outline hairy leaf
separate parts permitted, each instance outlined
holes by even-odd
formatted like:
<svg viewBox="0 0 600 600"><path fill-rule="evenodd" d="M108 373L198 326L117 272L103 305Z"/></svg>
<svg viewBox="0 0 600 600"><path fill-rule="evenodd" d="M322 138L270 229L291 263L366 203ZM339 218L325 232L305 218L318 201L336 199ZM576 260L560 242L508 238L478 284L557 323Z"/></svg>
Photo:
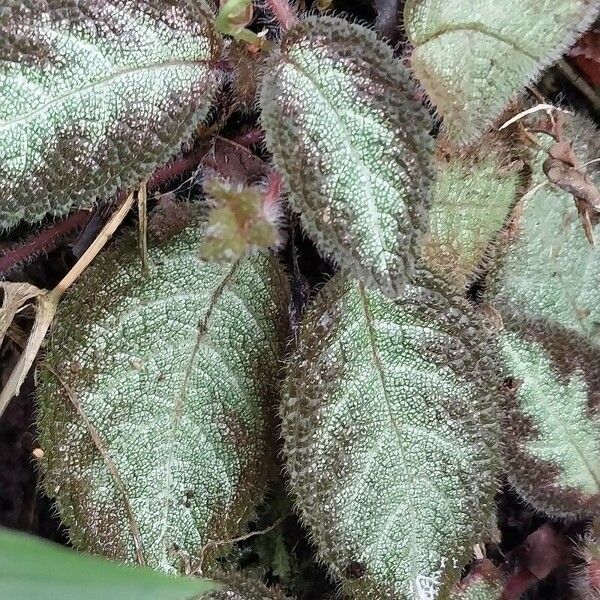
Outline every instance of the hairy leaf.
<svg viewBox="0 0 600 600"><path fill-rule="evenodd" d="M483 579L478 579L478 580L471 582L469 586L452 596L452 600L501 600L503 589L499 582L489 582Z"/></svg>
<svg viewBox="0 0 600 600"><path fill-rule="evenodd" d="M577 598L583 600L600 600L600 522L595 518L590 529L576 547L576 552L580 560L573 577L573 586L578 594Z"/></svg>
<svg viewBox="0 0 600 600"><path fill-rule="evenodd" d="M458 155L454 153L439 157L439 175L433 190L433 200L430 216L430 227L424 239L423 256L429 267L436 270L463 289L471 282L479 267L488 262L490 251L490 243L505 223L515 202L521 181L517 163L511 163L504 148L488 136L485 141L474 153Z"/></svg>
<svg viewBox="0 0 600 600"><path fill-rule="evenodd" d="M212 593L206 598L212 600L286 600L286 597L280 592L268 588L260 582L245 577L234 572L219 575L219 579L225 584L226 588Z"/></svg>
<svg viewBox="0 0 600 600"><path fill-rule="evenodd" d="M535 150L532 160L532 186L546 184L536 192L527 194L515 209L513 220L504 235L504 248L490 274L487 293L488 301L501 310L506 329L500 336L506 373L513 389L508 403L504 434L510 481L518 492L537 509L562 517L590 515L600 509L600 425L598 409L600 389L596 370L600 367L600 311L597 294L600 283L600 256L597 248L587 241L573 197L555 186L550 186L542 167L548 156L545 150L554 141L548 136L540 133L537 139L543 148ZM594 158L600 148L594 126L583 118L575 116L564 125L564 134L572 140L576 155L582 163ZM593 179L600 184L597 167L592 164L587 167ZM525 122L527 128L543 124L536 118Z"/></svg>
<svg viewBox="0 0 600 600"><path fill-rule="evenodd" d="M410 65L443 118L447 130L453 139L463 142L470 142L485 130L528 83L535 80L542 69L551 64L576 40L580 32L592 23L600 7L596 0L491 0L407 0L405 7L405 23L408 36L414 47Z"/></svg>
<svg viewBox="0 0 600 600"><path fill-rule="evenodd" d="M304 319L297 353L291 360L282 413L285 456L293 493L322 559L357 598L435 598L447 592L472 554L472 547L492 513L498 463L497 375L487 337L466 302L428 275L427 288L408 286L397 300L338 276L328 283Z"/></svg>
<svg viewBox="0 0 600 600"><path fill-rule="evenodd" d="M487 558L474 563L465 579L461 582L451 596L451 600L502 600L503 590L502 579L500 571Z"/></svg>
<svg viewBox="0 0 600 600"><path fill-rule="evenodd" d="M71 206L88 207L99 197L112 194L120 187L129 187L146 177L175 153L207 113L218 82L216 63L220 53L220 43L212 29L213 13L202 0L82 0L59 0L49 3L20 3L19 7L5 5L6 14L0 18L0 228L7 228L22 220L37 222L47 214L65 214Z"/></svg>
<svg viewBox="0 0 600 600"><path fill-rule="evenodd" d="M500 344L510 388L504 432L509 481L523 498L539 510L561 517L596 515L600 509L600 351L581 336L541 320L526 319L506 311L504 317L506 328L500 335Z"/></svg>
<svg viewBox="0 0 600 600"><path fill-rule="evenodd" d="M4 599L27 600L107 600L195 600L199 594L210 592L221 587L218 583L206 579L170 577L146 569L126 567L103 560L77 554L59 546L18 533L0 530L0 597Z"/></svg>
<svg viewBox="0 0 600 600"><path fill-rule="evenodd" d="M261 96L262 121L267 133L267 143L288 186L292 205L301 215L302 224L324 254L330 255L346 271L392 295L412 276L414 259L418 252L420 235L425 228L430 184L433 179L432 142L428 135L429 119L425 110L416 102L414 86L402 64L394 59L391 48L378 40L372 31L337 18L321 17L305 19L286 33L279 53L274 55L266 67Z"/></svg>
<svg viewBox="0 0 600 600"><path fill-rule="evenodd" d="M555 186L546 185L534 194L526 197L517 208L512 224L505 236L505 250L499 258L491 273L488 296L490 302L506 305L517 311L540 317L575 331L595 343L600 343L600 304L597 299L600 286L600 247L590 245L585 236L573 197ZM581 117L575 117L565 127L565 133L573 142L575 151L582 163L600 157L600 138L596 129L590 121ZM532 187L547 180L541 166L548 156L544 150L538 150L532 162L533 175ZM596 184L600 186L600 164L591 164L586 168ZM550 136L540 135L539 140L547 147L550 143ZM596 225L594 229L597 240L600 239L600 226Z"/></svg>
<svg viewBox="0 0 600 600"><path fill-rule="evenodd" d="M134 235L124 240L115 251L101 255L60 308L56 330L50 340L39 389L39 419L40 443L45 452L45 485L49 494L56 497L63 521L70 527L70 537L77 547L128 561L137 561L165 571L204 558L203 546L210 540L226 540L238 535L249 519L268 477L268 437L267 416L277 389L278 362L287 306L287 283L275 259L258 255L229 265L199 262L196 255L203 229L189 228L165 245L149 251L150 278L141 277Z"/></svg>

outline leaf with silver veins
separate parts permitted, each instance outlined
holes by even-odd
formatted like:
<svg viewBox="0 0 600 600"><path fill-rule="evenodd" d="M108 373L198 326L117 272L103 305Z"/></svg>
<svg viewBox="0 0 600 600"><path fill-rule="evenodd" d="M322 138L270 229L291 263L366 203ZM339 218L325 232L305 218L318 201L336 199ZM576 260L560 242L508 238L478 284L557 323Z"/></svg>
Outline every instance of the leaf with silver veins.
<svg viewBox="0 0 600 600"><path fill-rule="evenodd" d="M471 152L458 154L447 150L444 144L440 144L438 155L438 177L434 186L429 229L423 240L423 258L430 269L434 269L461 288L467 287L483 267L490 261L492 242L507 220L516 201L521 182L518 162L511 162L506 148L500 140L486 136L483 143Z"/></svg>
<svg viewBox="0 0 600 600"><path fill-rule="evenodd" d="M537 509L561 518L586 517L600 510L600 352L600 308L597 294L600 283L600 255L597 247L587 242L573 197L556 186L545 185L533 194L527 194L515 209L512 222L504 234L503 246L489 274L485 300L500 310L505 326L500 335L500 347L511 389L504 421L505 450L509 481L521 496ZM600 150L596 128L585 118L575 115L564 119L564 134L571 140L576 154L582 163L597 157ZM547 134L537 134L537 140L543 147L532 150L532 188L547 181L542 166L548 155L543 149L554 142ZM594 163L586 168L595 185L600 184L600 171ZM539 116L524 121L525 127L537 128ZM600 230L597 224L593 230L598 237Z"/></svg>
<svg viewBox="0 0 600 600"><path fill-rule="evenodd" d="M543 69L555 62L594 20L600 9L599 0L469 0L407 0L404 13L407 36L414 47L411 59L411 67L444 120L445 127L452 138L461 142L471 142L485 131L527 84L536 80Z"/></svg>
<svg viewBox="0 0 600 600"><path fill-rule="evenodd" d="M286 466L301 515L318 547L319 556L343 584L345 592L362 599L445 597L472 555L472 550L493 512L499 462L497 454L499 439L499 379L490 341L468 303L441 281L423 274L425 287L409 285L396 300L337 275L326 285L305 316L296 353L290 361L282 408L282 428Z"/></svg>
<svg viewBox="0 0 600 600"><path fill-rule="evenodd" d="M204 263L196 258L204 227L188 228L164 245L149 248L150 277L141 276L135 235L120 241L115 250L100 255L62 304L41 371L38 398L39 443L44 450L45 489L56 498L63 522L70 528L70 537L76 547L129 562L137 561L167 572L212 556L202 550L209 540L227 540L240 534L262 494L268 476L270 431L268 417L278 390L280 350L286 333L288 285L277 259L258 254L232 264Z"/></svg>
<svg viewBox="0 0 600 600"><path fill-rule="evenodd" d="M426 228L430 186L434 178L432 162L432 141L428 133L430 121L426 111L415 99L415 87L403 65L394 56L391 48L382 42L369 29L332 17L311 17L300 22L285 34L280 49L267 64L261 92L262 121L268 146L289 190L291 205L301 216L301 222L322 253L328 255L346 271L393 296L412 275L422 233Z"/></svg>
<svg viewBox="0 0 600 600"><path fill-rule="evenodd" d="M503 305L533 317L540 317L574 331L595 344L600 344L600 303L597 298L600 285L600 245L592 246L586 239L573 197L556 186L545 185L535 193L522 200L514 212L513 222L506 232L504 246L490 272L487 295L488 303ZM564 126L565 134L573 143L576 154L583 164L600 156L600 136L594 124L586 118L576 115L567 119ZM549 157L543 149L534 150L532 161L532 187L547 180L542 169L543 162ZM596 186L600 186L600 164L593 163L586 168ZM547 148L552 140L548 135L538 134L538 141ZM600 224L594 227L596 240L600 240ZM536 126L534 121L525 124Z"/></svg>
<svg viewBox="0 0 600 600"><path fill-rule="evenodd" d="M211 25L215 15L203 0L58 0L51 2L4 3L0 13L0 228L10 228L20 221L39 222L46 214L63 215L72 207L90 207L97 198L109 196L119 188L133 186L174 155L207 114L219 81L217 65L222 45Z"/></svg>
<svg viewBox="0 0 600 600"><path fill-rule="evenodd" d="M472 564L468 574L456 587L451 596L451 600L502 600L504 586L502 579L502 575L499 569L495 567L491 561L487 559L480 559Z"/></svg>
<svg viewBox="0 0 600 600"><path fill-rule="evenodd" d="M600 350L586 339L573 332L539 319L527 319L506 309L503 313L506 328L500 333L499 342L511 393L508 397L504 425L505 451L509 481L521 496L535 508L557 517L585 518L600 512Z"/></svg>

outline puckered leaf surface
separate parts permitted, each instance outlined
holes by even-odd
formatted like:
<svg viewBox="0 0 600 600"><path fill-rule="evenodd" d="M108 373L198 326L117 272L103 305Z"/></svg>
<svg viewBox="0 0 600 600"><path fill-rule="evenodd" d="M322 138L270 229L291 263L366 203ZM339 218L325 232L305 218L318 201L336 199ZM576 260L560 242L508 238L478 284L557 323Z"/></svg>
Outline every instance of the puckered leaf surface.
<svg viewBox="0 0 600 600"><path fill-rule="evenodd" d="M305 317L296 354L291 360L282 411L285 456L293 493L322 559L344 583L345 590L361 598L436 598L449 590L472 553L472 546L493 510L498 466L498 379L487 336L465 301L429 276L427 288L411 286L395 301L354 281L346 281L338 276L328 283Z"/></svg>
<svg viewBox="0 0 600 600"><path fill-rule="evenodd" d="M600 343L600 303L597 298L600 287L600 246L590 244L586 239L573 196L554 186L546 185L534 194L526 196L516 208L513 223L506 235L505 248L492 269L488 284L488 302L500 304L533 317L540 317L574 331L596 344ZM587 119L576 116L565 124L565 134L572 140L576 154L583 164L600 156L600 137L595 126ZM532 187L547 180L541 165L549 156L541 148L532 159ZM600 165L593 163L586 168L595 185L600 186ZM549 136L540 134L539 140L546 148L552 142ZM594 227L596 239L600 239L600 225Z"/></svg>
<svg viewBox="0 0 600 600"><path fill-rule="evenodd" d="M224 583L224 589L209 594L205 600L291 600L279 591L267 587L259 581L248 578L234 572L227 572L229 573L219 574L217 578Z"/></svg>
<svg viewBox="0 0 600 600"><path fill-rule="evenodd" d="M442 274L462 288L471 283L478 270L488 262L491 251L490 243L505 223L516 200L521 181L517 163L511 163L504 148L489 136L485 136L485 143L472 153L458 155L454 153L439 157L438 164L439 175L434 186L429 229L424 238L423 256L428 266Z"/></svg>
<svg viewBox="0 0 600 600"><path fill-rule="evenodd" d="M267 415L276 396L281 337L285 334L287 283L275 259L260 255L228 265L199 262L197 255L202 230L189 227L165 246L150 249L150 278L141 277L134 237L122 241L116 250L101 255L62 305L40 374L39 403L40 443L45 452L45 485L49 493L56 497L63 521L70 527L70 536L77 547L128 561L137 561L165 571L182 566L182 559L199 560L208 541L227 540L238 535L247 522L266 483L269 460Z"/></svg>
<svg viewBox="0 0 600 600"><path fill-rule="evenodd" d="M407 0L405 7L405 21L407 33L414 48L411 60L411 66L443 118L447 130L454 139L464 142L470 142L485 130L502 111L523 89L526 84L536 79L541 70L559 58L585 28L591 24L600 9L600 4L594 0L471 0Z"/></svg>
<svg viewBox="0 0 600 600"><path fill-rule="evenodd" d="M509 481L524 499L538 509L559 517L587 517L600 512L600 351L581 335L542 320L527 319L505 311L504 316L506 328L500 335L500 346L510 384L511 392L507 400L504 432Z"/></svg>
<svg viewBox="0 0 600 600"><path fill-rule="evenodd" d="M488 277L487 300L502 312L505 329L500 335L501 353L512 389L504 422L505 447L509 480L522 497L538 509L560 517L588 516L600 510L600 385L598 377L600 366L600 304L597 299L600 282L600 256L597 245L593 246L586 239L573 196L555 186L546 185L533 194L527 194L515 208L513 221L503 236L504 247ZM577 157L583 163L595 158L600 148L595 127L583 117L574 116L564 123L564 133L571 140ZM548 181L541 167L549 155L541 148L534 151L532 159L532 187ZM591 179L600 184L597 166L591 163L587 168ZM548 135L538 134L538 142L547 148L553 141ZM524 122L529 127L538 125L534 120ZM600 236L600 228L596 225L593 233Z"/></svg>
<svg viewBox="0 0 600 600"><path fill-rule="evenodd" d="M207 113L218 82L216 63L220 53L220 43L212 29L213 13L202 0L82 0L60 0L51 2L3 3L0 14L0 228L7 228L22 220L37 222L47 213L58 215L66 213L71 206L89 207L98 197L110 195L118 188L131 186L148 175L173 155Z"/></svg>
<svg viewBox="0 0 600 600"><path fill-rule="evenodd" d="M372 31L337 18L307 18L288 31L283 40L281 50L266 66L261 96L262 121L267 133L267 143L288 186L293 207L300 212L303 225L322 251L370 286L393 295L412 274L414 259L418 252L420 235L425 230L429 191L433 176L428 114L416 100L414 87L405 68L393 55L391 48L377 39Z"/></svg>

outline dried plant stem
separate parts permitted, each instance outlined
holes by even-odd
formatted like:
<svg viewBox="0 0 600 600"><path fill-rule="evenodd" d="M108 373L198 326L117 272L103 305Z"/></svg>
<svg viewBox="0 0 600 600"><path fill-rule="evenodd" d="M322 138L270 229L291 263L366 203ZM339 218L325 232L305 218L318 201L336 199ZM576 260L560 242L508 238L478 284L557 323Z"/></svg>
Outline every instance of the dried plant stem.
<svg viewBox="0 0 600 600"><path fill-rule="evenodd" d="M567 114L572 114L571 112L546 103L542 103L521 112L511 118L501 125L498 129L499 131L502 130L526 116L540 111L546 111L550 115L552 111L559 111L563 112Z"/></svg>
<svg viewBox="0 0 600 600"><path fill-rule="evenodd" d="M32 330L22 354L0 395L0 417L12 398L18 393L41 347L47 332L51 325L57 310L60 300L66 291L79 277L106 244L122 222L133 205L135 200L135 196L132 191L125 199L95 240L73 267L52 291L40 290L37 296L37 307L35 320Z"/></svg>
<svg viewBox="0 0 600 600"><path fill-rule="evenodd" d="M201 549L200 556L196 565L191 570L191 574L202 574L202 568L206 551L210 548L218 547L222 545L229 545L267 534L277 528L288 516L282 516L276 520L269 526L261 530L249 532L234 538L223 540L209 540Z"/></svg>
<svg viewBox="0 0 600 600"><path fill-rule="evenodd" d="M124 200L119 208L112 216L108 222L100 232L98 236L69 272L48 295L58 302L67 289L72 285L89 265L109 240L122 222L134 204L135 195L132 191Z"/></svg>

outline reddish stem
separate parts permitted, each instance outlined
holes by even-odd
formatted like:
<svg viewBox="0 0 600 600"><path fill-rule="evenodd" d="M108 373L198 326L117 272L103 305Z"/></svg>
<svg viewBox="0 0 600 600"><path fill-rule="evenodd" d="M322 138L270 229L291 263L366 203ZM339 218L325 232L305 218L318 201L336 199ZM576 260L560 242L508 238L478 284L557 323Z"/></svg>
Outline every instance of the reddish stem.
<svg viewBox="0 0 600 600"><path fill-rule="evenodd" d="M256 144L263 142L265 135L263 130L259 128L255 128L240 134L229 137L230 141L231 141L247 148Z"/></svg>
<svg viewBox="0 0 600 600"><path fill-rule="evenodd" d="M517 600L532 586L539 582L538 578L526 569L511 576L506 583L502 595L502 600Z"/></svg>
<svg viewBox="0 0 600 600"><path fill-rule="evenodd" d="M68 217L33 235L28 238L20 245L8 251L0 257L0 275L5 275L17 266L32 259L40 254L47 254L56 248L64 237L70 234L84 225L90 217L90 212L85 210L81 210L74 213Z"/></svg>
<svg viewBox="0 0 600 600"><path fill-rule="evenodd" d="M41 254L47 254L58 247L62 240L85 225L90 217L91 213L85 210L80 210L70 215L66 218L29 237L22 243L0 256L0 277L4 277L12 270L18 266L31 260ZM156 170L149 180L148 185L149 190L155 189L161 185L197 167L205 153L205 149L200 148ZM122 197L123 193L118 196Z"/></svg>
<svg viewBox="0 0 600 600"><path fill-rule="evenodd" d="M286 31L292 27L297 21L297 11L295 7L292 7L288 0L265 0L266 6L278 22L282 30Z"/></svg>

